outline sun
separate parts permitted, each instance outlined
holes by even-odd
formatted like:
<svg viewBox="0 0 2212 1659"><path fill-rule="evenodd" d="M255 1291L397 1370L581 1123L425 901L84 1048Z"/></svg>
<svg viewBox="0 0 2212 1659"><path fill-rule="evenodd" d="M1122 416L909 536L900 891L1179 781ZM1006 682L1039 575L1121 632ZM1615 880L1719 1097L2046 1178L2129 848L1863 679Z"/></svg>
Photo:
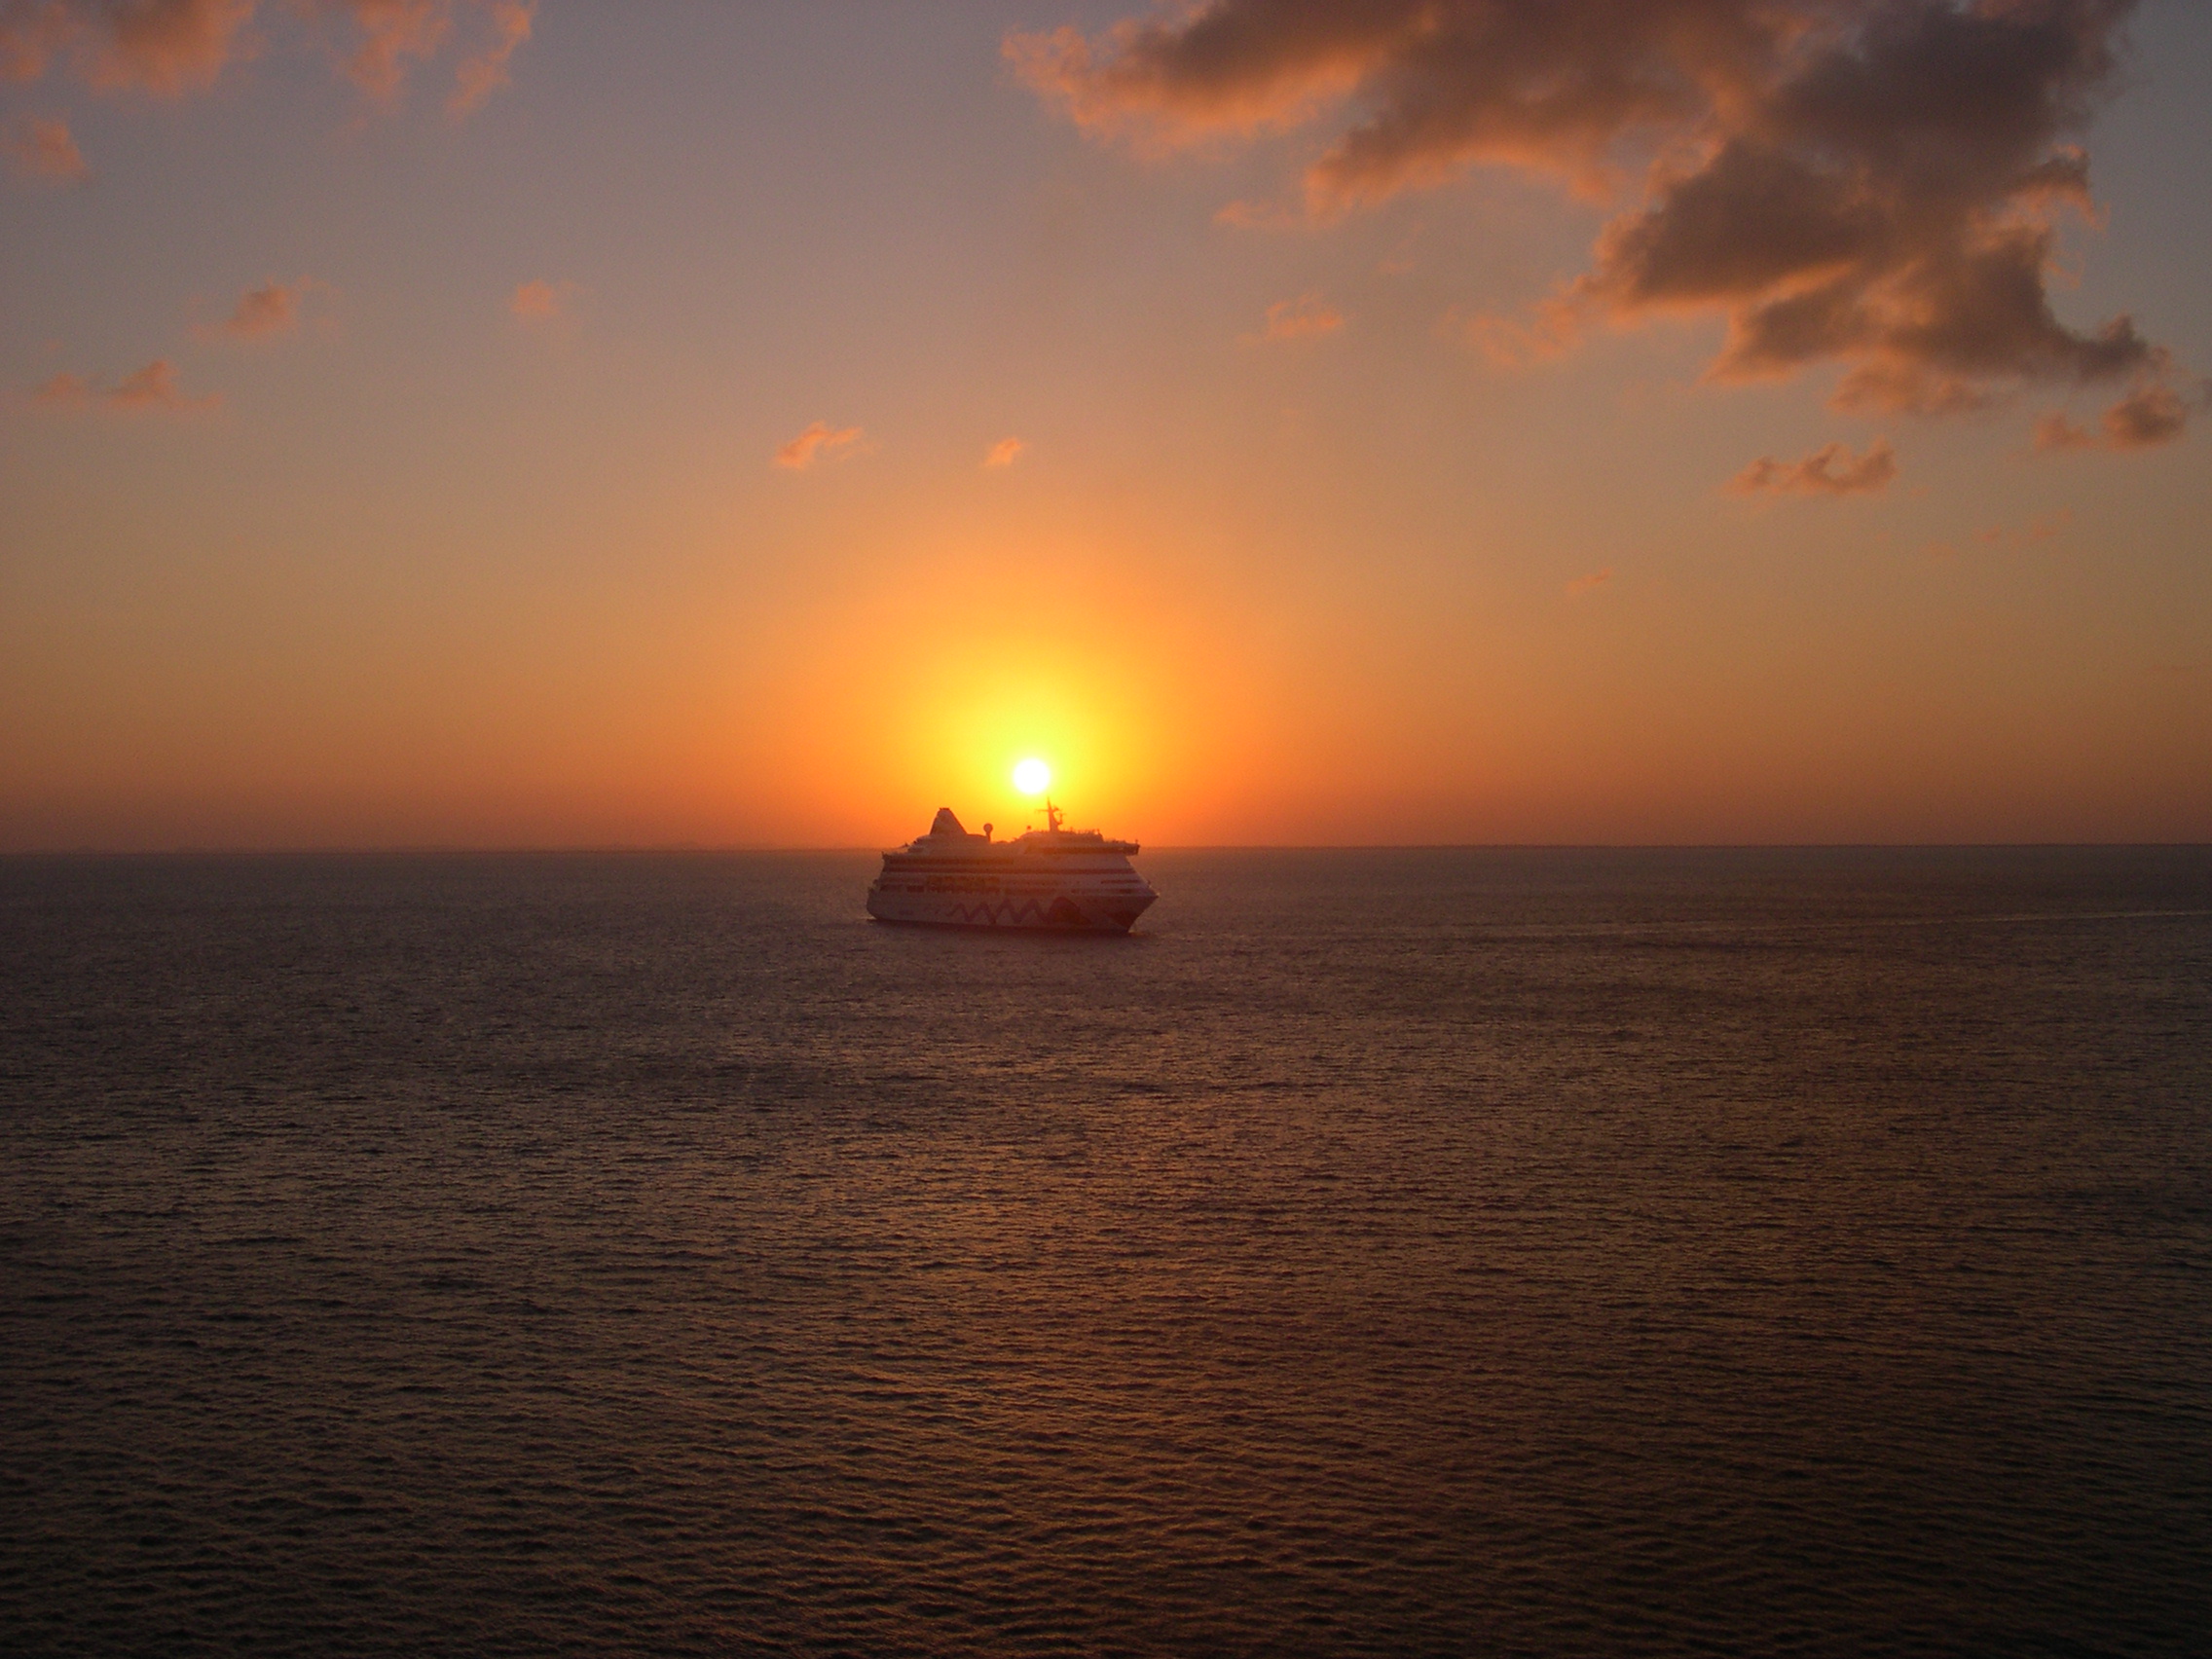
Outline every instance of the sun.
<svg viewBox="0 0 2212 1659"><path fill-rule="evenodd" d="M1013 773L1013 781L1016 791L1026 795L1041 795L1049 789L1051 779L1051 769L1042 759L1026 758L1016 764Z"/></svg>

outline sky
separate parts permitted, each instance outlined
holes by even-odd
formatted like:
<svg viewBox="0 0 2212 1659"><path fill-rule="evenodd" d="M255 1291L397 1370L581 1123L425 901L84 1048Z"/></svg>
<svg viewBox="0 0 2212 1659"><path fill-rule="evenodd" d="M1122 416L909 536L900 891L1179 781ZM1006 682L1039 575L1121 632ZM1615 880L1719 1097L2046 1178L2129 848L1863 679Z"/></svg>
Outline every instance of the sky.
<svg viewBox="0 0 2212 1659"><path fill-rule="evenodd" d="M1073 821L1159 844L2212 841L2212 10L2190 0L1331 0L591 5L554 0L0 0L0 849L883 846L921 832L940 804L1011 831L1035 819L1010 773L1041 756Z"/></svg>

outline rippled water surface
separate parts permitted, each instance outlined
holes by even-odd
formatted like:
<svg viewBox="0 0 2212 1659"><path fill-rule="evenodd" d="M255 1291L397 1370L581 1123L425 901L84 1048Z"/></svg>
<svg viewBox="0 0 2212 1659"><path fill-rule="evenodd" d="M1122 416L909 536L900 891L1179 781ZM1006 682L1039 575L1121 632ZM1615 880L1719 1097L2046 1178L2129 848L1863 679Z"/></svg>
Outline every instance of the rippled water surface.
<svg viewBox="0 0 2212 1659"><path fill-rule="evenodd" d="M1138 861L1165 897L1129 940L969 936L868 925L860 910L871 859L830 856L0 861L0 1647L9 1652L633 1653L2204 1653L2212 1621L2212 853L2190 851L1165 854Z"/></svg>

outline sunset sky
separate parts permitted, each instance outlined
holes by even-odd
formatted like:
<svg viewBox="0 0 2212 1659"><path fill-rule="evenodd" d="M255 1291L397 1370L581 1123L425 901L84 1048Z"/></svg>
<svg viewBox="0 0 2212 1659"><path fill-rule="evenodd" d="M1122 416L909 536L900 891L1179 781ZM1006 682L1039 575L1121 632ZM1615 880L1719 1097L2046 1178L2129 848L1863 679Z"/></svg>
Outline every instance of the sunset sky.
<svg viewBox="0 0 2212 1659"><path fill-rule="evenodd" d="M1043 756L1074 821L1158 843L2212 840L2212 9L2192 0L1270 0L705 5L435 0L0 0L0 848L868 845L920 833L939 805L1018 830L1013 763Z"/></svg>

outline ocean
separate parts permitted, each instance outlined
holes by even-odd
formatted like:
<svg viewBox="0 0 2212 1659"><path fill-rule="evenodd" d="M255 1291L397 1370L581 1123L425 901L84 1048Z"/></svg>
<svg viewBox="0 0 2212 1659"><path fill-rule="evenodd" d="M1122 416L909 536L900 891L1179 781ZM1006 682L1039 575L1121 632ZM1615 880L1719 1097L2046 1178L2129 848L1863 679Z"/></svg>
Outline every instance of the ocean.
<svg viewBox="0 0 2212 1659"><path fill-rule="evenodd" d="M1136 861L1163 897L1129 938L964 935L868 924L861 908L873 859L855 854L26 859L0 860L0 1644L8 1654L2204 1654L2212 1633L2212 849L1155 852Z"/></svg>

